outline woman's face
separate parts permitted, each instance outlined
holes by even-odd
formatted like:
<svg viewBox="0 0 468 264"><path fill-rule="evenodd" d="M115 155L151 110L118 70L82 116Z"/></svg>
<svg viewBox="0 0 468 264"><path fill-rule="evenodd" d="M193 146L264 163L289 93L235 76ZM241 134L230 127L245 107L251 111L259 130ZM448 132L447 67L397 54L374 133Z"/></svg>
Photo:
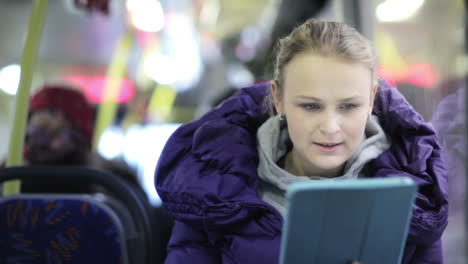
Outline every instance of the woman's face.
<svg viewBox="0 0 468 264"><path fill-rule="evenodd" d="M339 173L347 160L355 153L364 138L364 132L367 120L372 109L376 88L371 88L372 80L370 70L362 64L342 59L317 55L312 52L304 52L296 55L285 68L283 94L281 95L275 82L272 83L272 89L276 110L284 114L287 121L289 134L293 144L292 153L305 175L327 175L332 171Z"/></svg>
<svg viewBox="0 0 468 264"><path fill-rule="evenodd" d="M70 123L63 112L44 109L33 113L29 119L25 145L27 157L28 161L33 164L50 164L64 162L70 162L67 158L73 153L81 150L83 144L79 144Z"/></svg>

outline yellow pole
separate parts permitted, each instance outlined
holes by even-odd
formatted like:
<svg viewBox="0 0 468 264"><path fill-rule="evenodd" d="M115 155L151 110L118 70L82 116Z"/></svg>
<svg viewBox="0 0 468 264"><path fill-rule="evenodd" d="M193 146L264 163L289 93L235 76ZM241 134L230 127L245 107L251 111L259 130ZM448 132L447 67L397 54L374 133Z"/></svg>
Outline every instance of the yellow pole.
<svg viewBox="0 0 468 264"><path fill-rule="evenodd" d="M14 121L10 137L6 167L23 165L23 157L22 155L24 145L25 131L27 120L28 105L32 79L44 23L48 4L48 0L34 0L29 23L27 36L21 60L21 71L19 89L16 96ZM12 195L20 192L20 181L10 181L5 183L3 189L4 195Z"/></svg>
<svg viewBox="0 0 468 264"><path fill-rule="evenodd" d="M133 34L131 31L127 31L121 38L118 43L112 60L107 72L107 77L106 84L104 88L103 102L99 105L95 127L93 142L93 150L96 152L100 137L106 127L110 126L114 119L117 110L117 106L116 102L120 91L121 81L124 74L133 40Z"/></svg>

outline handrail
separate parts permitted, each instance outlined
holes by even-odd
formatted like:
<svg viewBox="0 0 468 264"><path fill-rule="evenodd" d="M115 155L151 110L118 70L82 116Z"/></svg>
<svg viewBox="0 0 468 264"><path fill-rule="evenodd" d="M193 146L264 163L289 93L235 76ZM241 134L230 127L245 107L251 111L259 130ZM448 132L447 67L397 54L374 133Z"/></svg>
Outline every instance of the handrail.
<svg viewBox="0 0 468 264"><path fill-rule="evenodd" d="M110 126L115 118L117 107L117 101L121 88L121 83L127 64L131 47L132 47L134 37L132 31L128 30L121 37L118 42L111 62L108 68L106 82L103 93L103 99L99 106L96 120L92 146L94 151L97 151L98 143L104 129Z"/></svg>
<svg viewBox="0 0 468 264"><path fill-rule="evenodd" d="M33 0L33 5L29 22L27 36L21 60L21 71L19 88L15 102L15 111L14 120L10 136L8 154L6 163L6 167L22 165L23 161L23 151L28 108L29 97L31 89L31 84L37 57L38 50L46 16L47 14L48 0ZM10 195L20 193L20 181L16 180L14 181L6 182L3 187L3 191L4 195Z"/></svg>

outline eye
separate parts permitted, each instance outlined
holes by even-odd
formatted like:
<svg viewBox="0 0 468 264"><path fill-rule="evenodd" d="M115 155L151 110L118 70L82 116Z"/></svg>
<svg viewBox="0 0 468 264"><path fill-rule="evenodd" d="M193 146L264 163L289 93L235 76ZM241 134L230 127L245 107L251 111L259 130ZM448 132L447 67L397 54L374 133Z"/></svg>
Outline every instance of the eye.
<svg viewBox="0 0 468 264"><path fill-rule="evenodd" d="M321 108L319 104L315 103L307 103L305 104L301 104L301 107L309 111L315 111L320 109Z"/></svg>
<svg viewBox="0 0 468 264"><path fill-rule="evenodd" d="M350 103L346 103L341 105L338 107L342 110L348 111L353 109L357 107L358 105Z"/></svg>

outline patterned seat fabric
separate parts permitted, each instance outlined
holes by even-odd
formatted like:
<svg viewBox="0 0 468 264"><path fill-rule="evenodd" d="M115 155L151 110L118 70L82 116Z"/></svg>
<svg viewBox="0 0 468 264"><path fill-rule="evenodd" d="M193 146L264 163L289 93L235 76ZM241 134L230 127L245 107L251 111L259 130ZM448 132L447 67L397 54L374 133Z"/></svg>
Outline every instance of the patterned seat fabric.
<svg viewBox="0 0 468 264"><path fill-rule="evenodd" d="M126 247L121 224L111 209L102 204L94 203L92 199L60 198L27 198L18 196L0 200L0 263L82 263L88 264L95 263L127 263Z"/></svg>

